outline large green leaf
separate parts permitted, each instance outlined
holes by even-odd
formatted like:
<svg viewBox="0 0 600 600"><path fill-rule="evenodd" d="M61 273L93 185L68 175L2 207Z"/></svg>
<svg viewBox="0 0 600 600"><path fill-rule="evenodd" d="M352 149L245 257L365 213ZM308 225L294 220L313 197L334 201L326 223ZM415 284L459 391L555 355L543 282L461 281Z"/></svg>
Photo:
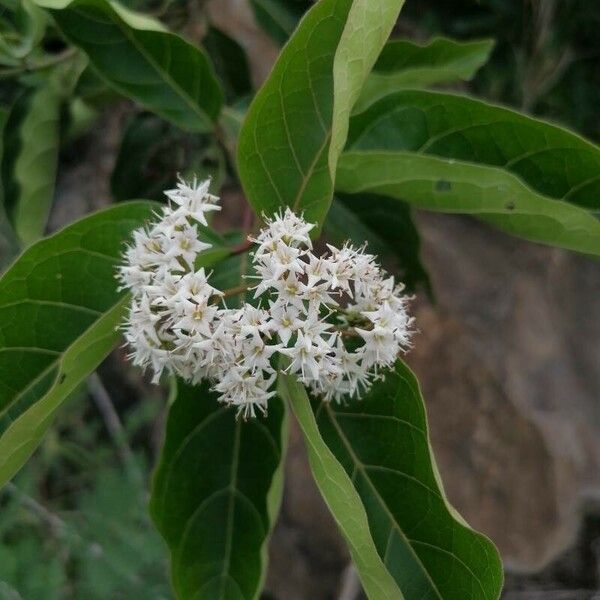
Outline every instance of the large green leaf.
<svg viewBox="0 0 600 600"><path fill-rule="evenodd" d="M566 201L593 210L600 210L600 148L567 130L507 109L463 96L423 91L400 91L383 98L352 119L347 146L354 150L395 150L426 154L497 167L518 176L532 189L546 196Z"/></svg>
<svg viewBox="0 0 600 600"><path fill-rule="evenodd" d="M488 539L471 529L449 504L445 497L429 444L425 411L416 378L401 361L383 381L376 383L370 393L360 401L349 402L346 406L310 400L299 386L289 394L290 402L303 430L318 484L336 519L349 518L349 506L337 504L336 495L355 493L360 498L361 508L366 512L370 535L378 553L404 596L390 595L385 598L403 597L407 600L496 600L500 594L503 577L502 566L496 549ZM320 461L334 460L347 477L336 488L333 477L328 480L321 472ZM353 528L344 532L349 539L359 530ZM378 598L366 589L370 598Z"/></svg>
<svg viewBox="0 0 600 600"><path fill-rule="evenodd" d="M354 108L354 112L362 112L366 107L382 97L403 88L419 88L470 80L487 61L494 44L493 40L479 40L460 42L445 38L436 38L422 46L406 40L392 40L385 45L372 73L367 79L360 97Z"/></svg>
<svg viewBox="0 0 600 600"><path fill-rule="evenodd" d="M409 293L421 286L431 297L432 293L429 277L420 259L420 238L408 206L393 199L371 194L351 195L338 194L332 203L324 225L324 233L328 241L340 246L350 239L357 246L368 243L368 252L374 254L395 272L398 272L402 281L406 286Z"/></svg>
<svg viewBox="0 0 600 600"><path fill-rule="evenodd" d="M167 542L171 552L172 578L177 597L182 599L247 600L258 598L263 584L266 565L266 543L276 517L281 499L283 480L282 468L287 436L287 421L285 405L277 398L270 400L268 417L244 421L236 418L235 410L218 403L216 394L209 391L208 383L195 387L178 382L175 402L170 408L165 441L160 463L155 476L150 507L154 521Z"/></svg>
<svg viewBox="0 0 600 600"><path fill-rule="evenodd" d="M4 133L5 150L2 163L2 171L5 204L16 234L24 245L28 245L40 238L44 232L53 198L59 146L59 132L60 110L63 96L56 80L50 78L38 87L26 93L17 100L10 114Z"/></svg>
<svg viewBox="0 0 600 600"><path fill-rule="evenodd" d="M384 0L375 3L368 0L321 0L302 19L296 31L284 48L269 78L252 102L240 134L237 154L240 177L250 203L257 212L272 213L284 205L305 213L308 220L321 223L331 202L337 158L345 142L350 111L366 78L394 24L403 0Z"/></svg>
<svg viewBox="0 0 600 600"><path fill-rule="evenodd" d="M112 87L183 129L198 132L212 130L222 103L222 94L213 70L204 53L178 36L165 30L159 22L145 16L134 13L109 0L36 0L39 5L49 10L60 29L69 41L83 50L96 70Z"/></svg>
<svg viewBox="0 0 600 600"><path fill-rule="evenodd" d="M385 565L375 545L364 504L349 475L320 434L305 388L293 376L280 374L278 388L282 397L290 404L303 433L311 468L317 484L347 542L352 558L365 590L370 600L406 600L404 596Z"/></svg>
<svg viewBox="0 0 600 600"><path fill-rule="evenodd" d="M133 202L113 207L85 218L32 246L19 257L0 280L0 413L3 417L0 429L5 430L0 440L0 486L13 476L38 444L47 428L56 409L67 396L101 361L120 339L116 327L120 321L127 297L116 289L115 270L126 240L134 228L138 227L151 217L154 205L147 202Z"/></svg>
<svg viewBox="0 0 600 600"><path fill-rule="evenodd" d="M580 207L544 196L525 185L519 178L503 169L406 152L371 151L367 152L351 152L341 156L336 183L340 190L350 193L373 193L398 199L420 208L441 212L471 214L507 232L530 240L577 251L591 255L600 256L600 221Z"/></svg>

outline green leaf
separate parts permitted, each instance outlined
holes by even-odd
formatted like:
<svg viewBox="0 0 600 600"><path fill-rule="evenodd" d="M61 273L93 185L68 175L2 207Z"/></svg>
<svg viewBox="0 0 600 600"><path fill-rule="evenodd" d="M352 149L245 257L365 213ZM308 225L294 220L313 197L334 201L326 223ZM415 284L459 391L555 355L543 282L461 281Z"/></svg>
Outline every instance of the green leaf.
<svg viewBox="0 0 600 600"><path fill-rule="evenodd" d="M5 181L3 171L0 169L0 271L0 275L4 269L12 260L18 251L18 242L11 224L9 220L4 201L4 191ZM5 144L4 133L9 114L9 110L0 107L0 139L3 143L0 143L0 168L3 166L5 158L4 148Z"/></svg>
<svg viewBox="0 0 600 600"><path fill-rule="evenodd" d="M181 143L182 133L167 122L150 113L142 113L133 116L126 127L111 177L111 193L118 202L131 198L146 198L157 200L164 199L163 191L173 186L177 176L184 166L184 151Z"/></svg>
<svg viewBox="0 0 600 600"><path fill-rule="evenodd" d="M111 104L119 100L120 96L114 89L108 86L104 79L101 78L94 69L94 68L88 65L82 72L76 83L74 91L74 96L80 99L94 109L101 110Z"/></svg>
<svg viewBox="0 0 600 600"><path fill-rule="evenodd" d="M413 221L410 209L407 205L386 197L369 194L353 195L338 194L332 204L324 225L324 232L328 240L341 247L348 239L358 246L368 243L368 251L386 261L392 262L391 268L395 271L399 271L401 281L405 284L408 292L412 292L421 286L431 298L432 292L429 277L420 259L420 237Z"/></svg>
<svg viewBox="0 0 600 600"><path fill-rule="evenodd" d="M503 577L502 566L496 549L488 539L471 529L449 504L444 494L428 439L426 416L418 384L414 376L403 363L398 362L394 371L387 374L384 381L376 383L368 395L360 401L350 402L345 406L309 400L303 390L298 389L290 395L290 402L303 430L319 486L336 519L348 518L348 507L332 504L339 491L320 471L319 461L329 457L346 475L345 482L338 488L347 491L348 485L359 496L362 510L366 511L370 535L380 557L403 594L385 596L389 598L403 597L407 600L420 600L424 598L451 600L496 600L500 595ZM352 528L346 535L355 535ZM366 589L370 598L377 598Z"/></svg>
<svg viewBox="0 0 600 600"><path fill-rule="evenodd" d="M20 0L14 8L14 15L10 15L12 6L9 12L8 22L14 21L15 31L3 31L0 37L0 56L5 59L1 62L15 66L19 66L20 61L31 53L39 45L43 38L47 22L47 16L30 0ZM4 20L7 15L3 14Z"/></svg>
<svg viewBox="0 0 600 600"><path fill-rule="evenodd" d="M212 67L203 52L176 35L167 31L158 21L125 9L116 3L105 0L37 0L37 4L49 10L60 29L70 42L83 50L98 73L115 89L183 129L196 132L212 131L222 103L222 94Z"/></svg>
<svg viewBox="0 0 600 600"><path fill-rule="evenodd" d="M412 600L404 596L380 557L370 530L369 520L362 500L351 479L320 433L305 389L294 376L280 374L279 379L279 393L290 405L303 433L312 472L320 491L348 544L353 561L362 582L365 591L370 600Z"/></svg>
<svg viewBox="0 0 600 600"><path fill-rule="evenodd" d="M231 101L251 93L252 87L249 65L245 51L234 39L212 25L203 40L203 45L213 62L217 74L225 91L227 99Z"/></svg>
<svg viewBox="0 0 600 600"><path fill-rule="evenodd" d="M354 150L395 150L426 154L495 167L518 176L533 190L549 197L569 202L593 210L600 210L600 148L566 129L540 121L508 109L463 96L423 91L401 91L381 99L364 112L353 117L348 138L348 147Z"/></svg>
<svg viewBox="0 0 600 600"><path fill-rule="evenodd" d="M349 115L363 83L395 23L403 0L387 0L375 3L368 0L320 0L305 16L283 50L267 81L256 96L250 107L241 132L238 145L238 164L240 177L249 201L258 213L272 213L284 205L304 214L309 221L322 223L331 202L337 159L346 139Z"/></svg>
<svg viewBox="0 0 600 600"><path fill-rule="evenodd" d="M573 250L600 257L600 221L588 212L574 205L544 196L528 187L517 177L503 169L405 152L365 152L352 152L342 155L339 164L336 184L341 191L352 193L373 193L401 200L417 207L438 212L471 214L507 232L529 240Z"/></svg>
<svg viewBox="0 0 600 600"><path fill-rule="evenodd" d="M171 550L172 578L177 597L182 599L247 600L258 598L263 584L267 559L266 544L280 505L283 483L283 460L287 435L287 419L285 406L277 397L270 400L268 417L251 419L245 422L236 418L235 410L218 403L216 394L209 391L208 383L196 388L178 381L176 399L170 410L165 441L160 463L154 479L150 509L154 521Z"/></svg>
<svg viewBox="0 0 600 600"><path fill-rule="evenodd" d="M68 395L103 359L117 343L120 337L117 330L127 299L117 288L115 270L126 240L133 229L140 226L151 217L155 205L147 202L133 202L115 206L82 219L52 236L33 245L20 256L0 280L0 410L6 430L0 438L0 486L12 477L39 443L51 422L55 411Z"/></svg>
<svg viewBox="0 0 600 600"><path fill-rule="evenodd" d="M419 88L470 80L487 61L495 43L492 39L462 42L440 37L422 46L407 40L394 40L387 43L365 84L359 100L354 107L354 112L361 112L378 99L403 88Z"/></svg>
<svg viewBox="0 0 600 600"><path fill-rule="evenodd" d="M5 151L2 162L2 174L6 209L18 237L25 246L31 244L43 235L53 199L59 147L59 133L60 111L63 96L56 79L50 78L39 87L27 92L18 99L10 113L4 134Z"/></svg>
<svg viewBox="0 0 600 600"><path fill-rule="evenodd" d="M211 191L218 192L224 177L224 159L213 136L190 134L179 129L151 113L141 113L133 116L127 124L111 177L111 192L117 201L133 198L146 198L154 200L164 200L164 190L175 186L179 173L183 177L196 177L200 180L212 177Z"/></svg>
<svg viewBox="0 0 600 600"><path fill-rule="evenodd" d="M45 353L44 349L28 346L22 349L5 348L13 356L12 360L17 360L35 352L40 357L37 361L28 359L25 365L12 368L21 374L26 369L38 375L30 383L30 387L21 390L25 402L20 402L18 408L23 411L18 417L8 416L3 419L6 429L0 438L0 487L10 480L26 462L40 443L52 423L55 412L87 375L93 372L118 342L121 337L116 328L123 316L126 303L124 299L104 313L62 352L52 350ZM54 357L53 362L40 369L47 356ZM3 372L3 386L6 383ZM2 363L7 363L3 356ZM4 370L7 364L2 364Z"/></svg>
<svg viewBox="0 0 600 600"><path fill-rule="evenodd" d="M278 44L283 45L293 33L299 21L305 12L310 8L311 4L310 0L250 0L250 4L254 12L257 21L262 27Z"/></svg>

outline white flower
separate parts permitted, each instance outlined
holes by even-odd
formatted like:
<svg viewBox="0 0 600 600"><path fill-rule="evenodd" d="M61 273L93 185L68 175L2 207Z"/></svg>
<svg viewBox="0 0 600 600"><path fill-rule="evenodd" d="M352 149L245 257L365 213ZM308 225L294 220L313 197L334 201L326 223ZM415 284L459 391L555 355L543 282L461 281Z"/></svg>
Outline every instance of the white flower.
<svg viewBox="0 0 600 600"><path fill-rule="evenodd" d="M293 373L300 374L303 379L311 378L316 380L319 379L320 369L320 361L325 353L328 349L321 338L316 337L299 330L296 342L293 347L285 349L283 352L290 356L291 360L288 371Z"/></svg>
<svg viewBox="0 0 600 600"><path fill-rule="evenodd" d="M199 333L209 338L212 332L211 325L217 313L218 309L216 306L208 304L208 298L198 302L186 301L183 304L183 308L181 317L173 323L172 328L176 331L180 330L188 332L191 334Z"/></svg>
<svg viewBox="0 0 600 600"><path fill-rule="evenodd" d="M209 225L205 216L205 212L219 211L221 207L217 205L218 197L209 194L210 180L207 180L198 185L195 177L191 185L180 179L176 188L165 192L165 195L173 202L180 207L181 212L175 211L179 215L183 215L188 216L205 226Z"/></svg>
<svg viewBox="0 0 600 600"><path fill-rule="evenodd" d="M298 216L288 207L284 212L277 213L271 218L266 220L268 227L262 230L255 240L259 245L257 252L259 254L273 242L280 240L287 245L293 247L304 245L311 249L312 245L309 235L310 232L316 225L308 223Z"/></svg>
<svg viewBox="0 0 600 600"><path fill-rule="evenodd" d="M211 247L210 244L203 242L198 239L197 227L195 226L185 226L180 230L176 230L169 241L169 247L165 254L171 258L181 261L182 259L186 264L181 267L186 267L189 269L193 268L196 257L199 253Z"/></svg>
<svg viewBox="0 0 600 600"><path fill-rule="evenodd" d="M266 225L252 241L257 244L252 260L255 276L254 297L261 300L259 307L246 303L235 309L224 308L224 293L210 285L205 269L194 269L198 256L211 245L199 239L198 227L207 225L205 213L219 209L216 197L208 193L209 182L187 184L181 180L175 189L165 192L173 206L166 206L151 227L135 231L118 274L122 287L131 290L132 300L124 330L134 364L150 369L156 382L165 369L192 383L208 378L220 401L234 406L244 418L266 413L272 395L280 357L285 357L285 368L325 401L360 398L410 344L413 322L406 309L408 300L403 294L403 287L381 269L374 256L347 244L340 248L329 246L326 255L316 256L309 236L314 227L288 209L266 220Z"/></svg>
<svg viewBox="0 0 600 600"><path fill-rule="evenodd" d="M268 372L273 371L270 361L273 354L280 350L281 346L277 345L269 345L262 339L260 335L253 335L242 343L242 354L244 358L244 363L252 374L257 370Z"/></svg>
<svg viewBox="0 0 600 600"><path fill-rule="evenodd" d="M290 339L302 325L302 321L300 318L300 310L292 305L278 301L276 302L270 302L270 310L269 312L271 320L270 324L272 329L279 337L283 344L287 346Z"/></svg>

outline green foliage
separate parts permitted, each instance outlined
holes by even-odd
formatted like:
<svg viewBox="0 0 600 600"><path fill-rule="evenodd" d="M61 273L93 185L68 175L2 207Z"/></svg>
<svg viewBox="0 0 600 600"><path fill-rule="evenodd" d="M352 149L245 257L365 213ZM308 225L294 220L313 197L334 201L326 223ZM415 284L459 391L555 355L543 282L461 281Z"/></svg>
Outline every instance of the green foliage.
<svg viewBox="0 0 600 600"><path fill-rule="evenodd" d="M123 203L87 217L42 241L53 199L59 149L75 160L74 140L80 140L99 114L117 109L128 115L110 184L113 200L158 199L179 175L213 176L212 190L243 188L258 220L241 204L227 205L214 222L244 222L243 229L222 233L200 226L200 236L214 245L195 265L215 268L210 282L220 289L241 290L250 269L246 236L256 231L261 217L288 205L321 227L325 242L364 244L413 290L431 291L413 213L415 208L471 215L527 239L600 256L600 152L595 145L560 127L472 98L423 90L431 86L467 84L489 58L494 42L435 38L422 46L401 38L388 41L403 0L249 0L258 22L284 48L270 76L251 102L252 84L243 45L216 27L202 3L195 5L203 25L195 28L190 2L127 1L141 15L108 0L6 0L0 19L0 120L3 124L1 175L5 212L25 250L0 281L0 486L8 481L47 436L32 466L49 456L64 482L74 474L49 447L69 455L89 476L65 504L77 509L59 535L39 528L24 535L22 486L35 497L48 482L6 488L0 519L0 593L34 598L163 598L168 596L160 539L149 531L144 505L145 478L99 462L108 452L96 426L83 427L81 385L119 341L118 326L129 298L116 288L115 269L130 233L149 219L157 206L147 201ZM287 403L292 407L304 436L314 477L346 540L367 594L372 599L497 600L502 582L500 561L492 543L468 527L445 499L428 439L424 406L414 375L401 363L361 401L336 406L311 399L299 383L283 372L267 418L242 422L218 402L206 383L195 387L177 382L151 498L151 514L170 551L173 588L179 598L258 599L265 579L267 541L276 518L283 485L282 465L287 439ZM63 439L51 425L57 410L71 397L63 422L82 416ZM166 28L204 34L202 50ZM226 299L229 307L256 301L244 293ZM142 106L143 112L122 101L123 97ZM440 8L463 15L465 7ZM37 546L44 560L32 561Z"/></svg>
<svg viewBox="0 0 600 600"><path fill-rule="evenodd" d="M79 597L101 600L107 598L130 598L141 597L158 600L171 597L164 546L148 518L146 481L135 482L120 469L101 467L96 474L94 489L84 491L77 500L78 513L71 518L78 537L84 541L92 540L91 547L83 548L77 553L77 565L80 581L77 586ZM141 460L140 468L148 469Z"/></svg>
<svg viewBox="0 0 600 600"><path fill-rule="evenodd" d="M132 230L151 216L153 207L150 203L137 202L114 207L85 218L54 235L32 246L22 254L0 280L0 412L3 416L4 432L0 440L0 485L9 480L22 465L37 446L50 424L55 411L82 380L94 370L120 339L116 329L122 317L126 298L117 291L114 276L124 240Z"/></svg>
<svg viewBox="0 0 600 600"><path fill-rule="evenodd" d="M448 2L444 0L424 0L408 3L403 14L406 21L412 23L420 37L443 34L454 38L467 39L495 37L497 44L490 61L478 75L470 89L479 96L508 104L550 120L565 123L595 140L600 140L600 123L597 117L597 107L600 103L600 71L597 67L597 58L600 47L598 32L600 25L600 3L583 0L571 0L564 2L522 2L518 0L487 0L480 2Z"/></svg>
<svg viewBox="0 0 600 600"><path fill-rule="evenodd" d="M12 67L17 66L20 61L38 50L38 45L42 40L45 32L47 18L43 11L36 7L32 0L23 0L13 3L4 3L4 9L0 26L0 64Z"/></svg>
<svg viewBox="0 0 600 600"><path fill-rule="evenodd" d="M408 368L399 361L394 372L387 374L385 381L377 383L362 401L339 405L309 400L305 390L286 376L281 387L292 407L306 438L312 467L322 493L352 548L359 541L362 529L355 525L344 529L343 523L365 511L369 525L368 532L379 555L405 598L443 598L449 600L494 600L499 597L502 585L501 563L495 547L483 536L470 529L446 500L430 448L425 412L417 381ZM358 570L370 598L390 598L403 596L370 594L367 585L371 578L381 581L372 569ZM331 473L339 473L341 467L346 476L330 477ZM358 497L361 510L352 507Z"/></svg>
<svg viewBox="0 0 600 600"><path fill-rule="evenodd" d="M282 52L268 80L255 97L246 116L238 144L238 165L240 177L249 201L257 213L271 213L283 206L290 206L296 211L305 213L307 219L319 223L324 219L332 198L336 161L345 141L350 111L360 92L361 86L378 55L394 24L402 4L401 0L381 2L376 5L367 1L322 0L309 11Z"/></svg>
<svg viewBox="0 0 600 600"><path fill-rule="evenodd" d="M398 199L420 208L441 212L471 214L507 232L530 240L557 246L600 257L600 221L587 211L565 202L548 198L526 186L515 176L501 169L407 152L373 151L344 153L340 161L336 183L341 191L354 194L373 193Z"/></svg>
<svg viewBox="0 0 600 600"><path fill-rule="evenodd" d="M59 123L62 94L57 80L51 79L47 83L24 94L15 105L9 117L4 133L5 145L3 172L5 202L16 233L24 245L31 244L43 235L54 194L54 189L59 143Z"/></svg>
<svg viewBox="0 0 600 600"><path fill-rule="evenodd" d="M133 198L146 198L154 200L162 200L164 190L173 187L177 174L183 167L184 151L179 144L181 137L173 126L149 113L141 113L132 118L125 129L111 178L111 192L116 201L121 201Z"/></svg>
<svg viewBox="0 0 600 600"><path fill-rule="evenodd" d="M143 598L154 600L171 598L164 544L151 524L147 509L145 477L134 477L120 462L119 449L105 436L105 425L99 418L99 413L78 394L70 403L59 428L51 431L26 469L17 476L14 483L3 490L0 497L0 595L1 599L22 598L29 600L62 600L84 598L89 600ZM152 423L158 416L158 399L146 397L143 402L123 413L126 444L133 444L134 439L147 439ZM136 444L133 448L136 470L141 474L147 471L146 449Z"/></svg>
<svg viewBox="0 0 600 600"><path fill-rule="evenodd" d="M542 194L592 210L600 210L600 180L597 176L600 165L600 148L566 129L518 113L508 109L463 96L423 91L399 91L382 99L352 119L347 148L355 150L407 151L497 167L520 178L532 189Z"/></svg>
<svg viewBox="0 0 600 600"><path fill-rule="evenodd" d="M459 42L445 38L435 38L425 45L421 46L406 40L392 40L385 45L374 67L373 72L367 79L354 112L360 112L377 100L402 88L423 88L439 84L447 84L470 80L487 61L494 45L494 40Z"/></svg>
<svg viewBox="0 0 600 600"><path fill-rule="evenodd" d="M250 0L250 4L258 22L264 29L275 41L281 45L285 43L294 31L300 19L306 11L310 8L311 4L310 0Z"/></svg>
<svg viewBox="0 0 600 600"><path fill-rule="evenodd" d="M111 177L111 191L115 200L121 201L133 198L145 198L155 200L164 200L164 190L174 187L178 175L213 179L213 190L217 191L225 177L225 158L222 150L211 136L189 134L150 113L143 112L135 115L129 121L124 133Z"/></svg>
<svg viewBox="0 0 600 600"><path fill-rule="evenodd" d="M325 500L346 540L353 560L365 590L370 600L385 600L391 598L403 598L402 593L391 575L386 569L378 552L371 534L366 511L350 477L321 436L305 389L294 377L282 374L279 379L279 393L290 405L303 433L313 475Z"/></svg>
<svg viewBox="0 0 600 600"><path fill-rule="evenodd" d="M60 29L69 40L85 52L94 68L110 86L183 129L198 132L210 131L219 112L222 102L222 93L211 66L203 52L178 36L169 32L157 21L143 15L131 12L107 0L38 0L39 5L49 10Z"/></svg>
<svg viewBox="0 0 600 600"><path fill-rule="evenodd" d="M218 77L225 91L226 96L229 101L234 101L238 98L246 96L252 92L250 69L246 55L242 47L233 39L216 27L211 27L203 40L203 44L214 65Z"/></svg>
<svg viewBox="0 0 600 600"><path fill-rule="evenodd" d="M236 418L233 411L216 403L217 394L209 391L208 384L193 388L178 381L176 399L170 410L163 453L155 476L150 510L155 523L170 547L172 560L172 579L178 598L245 599L258 598L264 577L266 562L266 542L276 517L281 498L283 457L287 434L285 406L276 398L269 404L269 416L264 419L251 419L246 422Z"/></svg>
<svg viewBox="0 0 600 600"><path fill-rule="evenodd" d="M531 240L597 255L600 249L600 224L588 210L597 211L600 183L596 175L600 164L600 150L589 142L566 130L506 109L461 96L421 91L401 91L386 96L352 118L348 140L349 153L340 162L336 183L338 190L352 193L369 192L386 195L429 210L474 214L508 232Z"/></svg>

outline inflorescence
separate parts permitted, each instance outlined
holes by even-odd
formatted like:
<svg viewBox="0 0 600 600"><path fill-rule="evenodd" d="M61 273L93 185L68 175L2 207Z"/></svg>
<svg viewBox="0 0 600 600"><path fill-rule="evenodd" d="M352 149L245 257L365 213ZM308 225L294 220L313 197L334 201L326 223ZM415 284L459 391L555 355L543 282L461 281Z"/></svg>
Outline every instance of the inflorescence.
<svg viewBox="0 0 600 600"><path fill-rule="evenodd" d="M250 299L239 308L227 308L227 293L210 286L205 268L195 268L199 255L212 246L199 238L199 226L207 226L206 212L220 210L217 197L208 193L209 181L191 185L181 182L176 189L165 192L170 202L149 228L136 230L118 275L123 287L131 291L132 299L124 330L134 364L151 369L156 383L165 369L194 384L208 378L221 401L235 406L244 417L266 412L278 369L294 375L314 393L326 400L359 399L410 344L413 320L407 313L408 298L403 295L403 288L377 264L375 257L346 243L341 249L328 245L325 255L315 255L309 234L314 227L288 209L265 220L266 227L249 240L256 245L252 258L253 274L248 275Z"/></svg>

